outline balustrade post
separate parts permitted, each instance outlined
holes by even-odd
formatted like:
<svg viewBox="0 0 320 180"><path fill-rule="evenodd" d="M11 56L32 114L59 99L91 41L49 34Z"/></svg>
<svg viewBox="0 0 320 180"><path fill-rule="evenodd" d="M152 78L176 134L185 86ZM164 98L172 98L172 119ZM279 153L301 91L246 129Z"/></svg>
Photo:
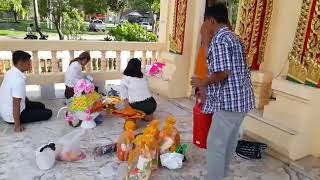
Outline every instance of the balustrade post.
<svg viewBox="0 0 320 180"><path fill-rule="evenodd" d="M154 63L156 60L157 56L156 55L157 51L152 51L152 56L150 64Z"/></svg>
<svg viewBox="0 0 320 180"><path fill-rule="evenodd" d="M89 73L92 71L92 61L89 61L86 66L85 69L86 72Z"/></svg>
<svg viewBox="0 0 320 180"><path fill-rule="evenodd" d="M92 58L87 64L85 67L85 72L88 73L92 72L93 68L92 69L93 62ZM91 52L89 51L88 51L89 53Z"/></svg>
<svg viewBox="0 0 320 180"><path fill-rule="evenodd" d="M121 59L121 51L116 51L116 71L120 71Z"/></svg>
<svg viewBox="0 0 320 180"><path fill-rule="evenodd" d="M32 51L32 72L35 74L39 74L39 64L38 51Z"/></svg>
<svg viewBox="0 0 320 180"><path fill-rule="evenodd" d="M9 68L10 70L13 66L13 60L11 60L13 59L9 60ZM12 54L16 51L11 51L11 55ZM31 71L28 72L32 72L32 68Z"/></svg>
<svg viewBox="0 0 320 180"><path fill-rule="evenodd" d="M59 60L57 58L57 51L53 51L51 52L52 56L52 61L51 59L52 65L52 72L59 72L60 71L59 68Z"/></svg>
<svg viewBox="0 0 320 180"><path fill-rule="evenodd" d="M70 60L71 62L74 58L75 60L75 51L74 50L70 50L69 53Z"/></svg>
<svg viewBox="0 0 320 180"><path fill-rule="evenodd" d="M40 91L41 97L48 99L54 99L56 98L55 93L55 87L53 83L52 84L44 85L40 85ZM38 55L38 51L32 51L33 63L33 70L34 74L38 74L39 76L39 64ZM53 60L52 59L52 69L54 64ZM45 59L44 61L45 65L47 63Z"/></svg>
<svg viewBox="0 0 320 180"><path fill-rule="evenodd" d="M99 61L101 61L101 58L97 58L97 61L96 59L95 64L96 70L99 70Z"/></svg>
<svg viewBox="0 0 320 180"><path fill-rule="evenodd" d="M135 51L130 51L130 59L134 58Z"/></svg>
<svg viewBox="0 0 320 180"><path fill-rule="evenodd" d="M147 64L147 55L146 57L147 51L143 51L142 54L142 65L143 69L145 69Z"/></svg>
<svg viewBox="0 0 320 180"><path fill-rule="evenodd" d="M5 73L4 61L2 60L0 60L0 75Z"/></svg>
<svg viewBox="0 0 320 180"><path fill-rule="evenodd" d="M107 69L107 64L108 64L106 60L106 51L104 50L102 51L101 52L101 70L104 71Z"/></svg>

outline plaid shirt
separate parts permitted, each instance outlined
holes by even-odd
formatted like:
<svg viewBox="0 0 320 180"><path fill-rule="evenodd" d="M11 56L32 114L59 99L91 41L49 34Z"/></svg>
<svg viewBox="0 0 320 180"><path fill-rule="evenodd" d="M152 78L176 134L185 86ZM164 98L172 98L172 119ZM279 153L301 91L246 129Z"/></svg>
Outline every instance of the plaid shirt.
<svg viewBox="0 0 320 180"><path fill-rule="evenodd" d="M203 108L203 113L213 113L222 110L233 112L247 112L255 108L254 96L250 72L247 63L244 45L242 43L235 34L229 31L227 27L222 27L216 34L212 41L208 51L207 63L208 65L208 76L218 72L222 72L227 70L230 72L229 77L225 80L221 82L209 85L207 88L207 98Z"/></svg>

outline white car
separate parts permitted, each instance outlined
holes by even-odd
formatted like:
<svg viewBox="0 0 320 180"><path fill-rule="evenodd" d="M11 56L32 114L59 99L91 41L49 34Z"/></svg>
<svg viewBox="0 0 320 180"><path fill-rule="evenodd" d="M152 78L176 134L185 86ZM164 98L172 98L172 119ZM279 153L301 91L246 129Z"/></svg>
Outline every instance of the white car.
<svg viewBox="0 0 320 180"><path fill-rule="evenodd" d="M150 32L152 31L152 27L150 23L148 22L142 22L141 25L143 28Z"/></svg>
<svg viewBox="0 0 320 180"><path fill-rule="evenodd" d="M101 20L93 20L89 25L89 29L93 31L103 31L103 33L106 29L106 24Z"/></svg>

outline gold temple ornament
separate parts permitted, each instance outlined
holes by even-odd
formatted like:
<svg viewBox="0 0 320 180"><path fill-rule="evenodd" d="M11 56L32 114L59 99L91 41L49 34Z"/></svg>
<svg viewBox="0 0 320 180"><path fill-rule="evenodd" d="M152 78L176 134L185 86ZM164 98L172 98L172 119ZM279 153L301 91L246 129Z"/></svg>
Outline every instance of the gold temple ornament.
<svg viewBox="0 0 320 180"><path fill-rule="evenodd" d="M264 60L264 55L265 49L271 18L273 7L273 0L241 0L240 5L238 19L236 30L236 33L244 43L246 48L248 63L252 70L259 70L260 65Z"/></svg>
<svg viewBox="0 0 320 180"><path fill-rule="evenodd" d="M169 48L170 52L182 55L183 53L184 42L185 28L186 24L187 6L187 1L189 0L176 0L175 4L173 28L172 34L169 35Z"/></svg>
<svg viewBox="0 0 320 180"><path fill-rule="evenodd" d="M288 57L289 61L289 69L287 79L298 83L320 88L320 25L320 4L318 0L304 0L303 3L297 30L293 48ZM309 24L309 19L311 21ZM307 43L305 47L305 42Z"/></svg>

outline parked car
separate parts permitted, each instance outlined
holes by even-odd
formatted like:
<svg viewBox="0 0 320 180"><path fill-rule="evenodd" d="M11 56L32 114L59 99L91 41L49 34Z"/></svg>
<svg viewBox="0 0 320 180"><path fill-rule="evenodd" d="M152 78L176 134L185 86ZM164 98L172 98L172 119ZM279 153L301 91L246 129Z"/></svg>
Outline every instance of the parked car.
<svg viewBox="0 0 320 180"><path fill-rule="evenodd" d="M150 32L152 31L152 27L150 23L148 22L142 22L141 25L143 28Z"/></svg>
<svg viewBox="0 0 320 180"><path fill-rule="evenodd" d="M106 24L101 20L93 20L89 25L89 29L93 31L103 31L103 33L106 29Z"/></svg>

